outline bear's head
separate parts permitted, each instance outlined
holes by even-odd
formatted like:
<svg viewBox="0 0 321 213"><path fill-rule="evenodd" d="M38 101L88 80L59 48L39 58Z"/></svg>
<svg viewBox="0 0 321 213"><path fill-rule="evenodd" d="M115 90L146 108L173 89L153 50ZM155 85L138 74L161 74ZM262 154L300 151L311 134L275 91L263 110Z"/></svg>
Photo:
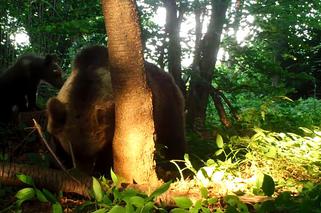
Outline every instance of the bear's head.
<svg viewBox="0 0 321 213"><path fill-rule="evenodd" d="M56 56L54 55L47 55L44 60L44 65L42 73L42 79L47 82L53 86L57 88L61 88L64 82L63 78L62 77L62 73L63 73L61 68L58 64L58 60Z"/></svg>
<svg viewBox="0 0 321 213"><path fill-rule="evenodd" d="M75 156L77 165L80 170L88 172L93 166L100 154L110 147L112 142L114 131L114 119L115 113L110 73L108 69L107 58L107 48L95 47L85 49L76 56L71 74L66 81L56 97L50 99L47 104L48 118L47 129L49 133L54 136L67 153L71 153L70 146Z"/></svg>

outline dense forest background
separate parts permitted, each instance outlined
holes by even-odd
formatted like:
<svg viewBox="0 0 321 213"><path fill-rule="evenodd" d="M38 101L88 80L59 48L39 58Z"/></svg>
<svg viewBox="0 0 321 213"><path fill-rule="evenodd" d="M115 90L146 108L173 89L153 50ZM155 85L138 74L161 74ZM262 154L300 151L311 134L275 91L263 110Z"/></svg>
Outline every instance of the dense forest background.
<svg viewBox="0 0 321 213"><path fill-rule="evenodd" d="M141 22L145 58L171 73L184 95L186 102L187 136L191 152L200 159L193 162L196 168L212 168L210 176L218 171L231 172L220 179L226 181L238 176L245 178L252 177L257 171L271 175L282 190L292 190L296 185L296 193L305 187L302 181L310 181L314 184L320 183L321 159L319 151L321 147L321 54L321 0L315 0L268 0L257 1L253 0L184 0L178 1L166 0L160 1L146 0L137 1ZM13 64L19 55L30 52L42 55L53 52L59 56L66 78L70 74L72 61L79 48L95 44L106 44L107 40L101 8L99 0L76 1L44 0L2 0L0 6L0 72L4 71ZM44 107L48 98L57 92L51 88L46 86L40 89L38 96L38 103ZM19 42L22 33L29 40L24 43ZM258 194L263 193L256 189L250 193Z"/></svg>
<svg viewBox="0 0 321 213"><path fill-rule="evenodd" d="M316 1L294 3L291 1L238 1L179 1L175 4L171 1L138 1L142 25L146 59L152 61L172 73L176 81L185 94L189 110L188 121L191 126L204 126L206 120L210 125L217 121L214 104L208 101L209 91L201 87L212 85L217 93L222 94L231 101L232 113L238 111L242 124L250 123L257 126L274 128L272 123L261 121L265 120L274 122L282 116L289 116L291 121L307 125L318 124L316 120L307 120L310 116L285 111L281 112L278 106L304 107L301 99L310 99L304 102L316 106L314 99L320 98L320 60L320 2ZM91 1L80 3L76 1L63 2L59 1L3 1L0 7L1 12L0 49L1 54L0 69L2 71L15 62L16 58L23 53L32 52L39 54L56 53L61 60L62 66L68 75L72 59L79 48L93 44L106 44L106 39L103 19L99 1ZM213 99L223 124L228 127L233 120L222 108L222 96L219 100ZM27 35L28 42L20 43L18 39L22 34ZM281 96L287 96L297 102L284 101ZM280 127L291 129L292 124L282 125ZM207 112L209 117L205 120L205 109L208 104ZM192 102L200 102L199 106L194 106ZM195 125L195 118L200 122ZM276 116L270 120L268 116ZM198 99L191 94L197 94ZM285 124L289 119L284 119Z"/></svg>

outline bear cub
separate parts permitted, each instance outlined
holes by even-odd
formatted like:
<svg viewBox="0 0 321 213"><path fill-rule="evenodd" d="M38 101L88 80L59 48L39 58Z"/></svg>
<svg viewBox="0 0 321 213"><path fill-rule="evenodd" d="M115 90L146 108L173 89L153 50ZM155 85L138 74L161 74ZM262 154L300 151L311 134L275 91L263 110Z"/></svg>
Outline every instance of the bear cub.
<svg viewBox="0 0 321 213"><path fill-rule="evenodd" d="M36 98L38 86L41 80L45 81L57 88L60 88L63 84L62 74L62 70L57 63L57 58L52 55L48 55L44 58L33 55L25 55L20 57L13 66L12 66L0 76L0 97L2 101L0 108L0 122L8 123L12 119L13 113L13 108L17 107L19 112L26 111L37 110L36 102Z"/></svg>

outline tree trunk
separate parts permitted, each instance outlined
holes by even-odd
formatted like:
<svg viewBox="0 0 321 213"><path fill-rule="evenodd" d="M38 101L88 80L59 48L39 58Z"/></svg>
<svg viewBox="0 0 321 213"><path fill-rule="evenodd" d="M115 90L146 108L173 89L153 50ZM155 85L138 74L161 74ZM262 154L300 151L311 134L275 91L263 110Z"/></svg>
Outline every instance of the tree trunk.
<svg viewBox="0 0 321 213"><path fill-rule="evenodd" d="M144 71L144 65L143 52L140 27L136 11L135 1L129 0L102 0L103 11L109 40L109 58L110 62L112 83L115 99L115 129L113 143L113 155L115 172L127 182L146 183L153 183L157 181L154 156L155 146L153 139L154 128L152 98L151 91L146 81L146 75Z"/></svg>
<svg viewBox="0 0 321 213"><path fill-rule="evenodd" d="M200 49L198 53L200 55L194 57L200 57L199 62L199 70L193 70L194 72L191 77L190 88L189 87L188 107L187 122L190 127L193 128L197 126L202 127L205 125L206 111L211 85L214 73L214 70L217 58L217 54L219 49L220 40L225 19L225 15L228 6L229 0L211 0L212 4L211 17L207 32L206 33L200 43Z"/></svg>
<svg viewBox="0 0 321 213"><path fill-rule="evenodd" d="M180 20L177 16L177 8L176 1L174 0L165 0L164 2L166 9L166 33L168 33L169 40L168 49L168 67L169 73L171 73L176 83L179 87L181 91L185 98L186 91L185 84L182 79L181 74L181 55L180 34L179 36L180 28Z"/></svg>

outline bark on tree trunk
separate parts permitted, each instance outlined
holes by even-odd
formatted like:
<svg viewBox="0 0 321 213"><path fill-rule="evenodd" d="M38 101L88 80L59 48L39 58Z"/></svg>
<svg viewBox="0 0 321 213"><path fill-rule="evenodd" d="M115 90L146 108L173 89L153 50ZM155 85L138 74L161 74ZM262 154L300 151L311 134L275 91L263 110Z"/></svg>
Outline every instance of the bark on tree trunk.
<svg viewBox="0 0 321 213"><path fill-rule="evenodd" d="M133 0L102 0L102 4L106 27L109 39L109 45L108 43L112 83L115 99L115 130L113 144L113 150L114 166L115 172L127 182L146 183L154 183L158 180L156 174L154 157L155 145L153 139L154 128L152 98L151 91L146 82L146 75L144 71L144 65L143 52L140 27L137 15L135 3Z"/></svg>
<svg viewBox="0 0 321 213"><path fill-rule="evenodd" d="M202 127L205 125L206 111L210 90L210 86L213 78L215 65L216 63L223 26L225 19L225 14L228 6L229 0L211 0L212 4L211 17L207 32L206 33L200 43L199 55L194 57L200 57L199 64L199 70L195 70L191 77L189 92L188 103L188 111L187 118L188 126L192 128L198 127Z"/></svg>

